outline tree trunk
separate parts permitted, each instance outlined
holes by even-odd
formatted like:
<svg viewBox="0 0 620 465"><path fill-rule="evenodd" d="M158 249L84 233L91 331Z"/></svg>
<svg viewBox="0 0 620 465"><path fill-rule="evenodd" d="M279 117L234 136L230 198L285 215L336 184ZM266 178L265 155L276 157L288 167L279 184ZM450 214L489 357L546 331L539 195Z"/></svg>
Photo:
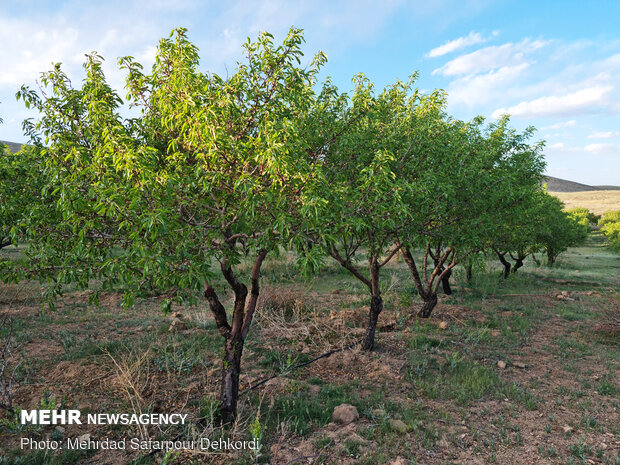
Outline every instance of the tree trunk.
<svg viewBox="0 0 620 465"><path fill-rule="evenodd" d="M552 251L547 250L547 265L549 266L553 266L555 262L556 258Z"/></svg>
<svg viewBox="0 0 620 465"><path fill-rule="evenodd" d="M244 344L242 339L231 339L225 343L225 352L223 361L221 393L220 400L220 406L218 414L218 421L221 425L235 422L237 411L237 405L239 393L239 380L241 369L241 358Z"/></svg>
<svg viewBox="0 0 620 465"><path fill-rule="evenodd" d="M371 303L369 313L368 325L363 343L363 349L369 351L374 349L376 328L379 315L383 308L383 303L381 295L379 272L380 268L376 256L371 256L369 259L369 272L370 280L369 280L371 295Z"/></svg>
<svg viewBox="0 0 620 465"><path fill-rule="evenodd" d="M422 306L418 312L417 315L422 318L428 318L437 304L437 293L431 293L426 295L421 295L424 302Z"/></svg>
<svg viewBox="0 0 620 465"><path fill-rule="evenodd" d="M219 299L215 290L209 283L205 282L204 296L207 300L213 314L218 329L224 340L224 354L222 362L222 377L220 403L217 419L220 424L233 423L236 418L239 393L239 380L241 369L241 360L244 344L252 321L259 295L259 279L261 266L267 254L267 250L259 250L252 269L250 298L248 302L248 288L238 280L232 268L226 260L222 261L220 265L223 274L235 295L231 325L228 321L226 310Z"/></svg>
<svg viewBox="0 0 620 465"><path fill-rule="evenodd" d="M520 258L517 258L514 265L512 269L512 274L516 273L518 269L522 267L524 263L522 258L518 257Z"/></svg>
<svg viewBox="0 0 620 465"><path fill-rule="evenodd" d="M473 266L470 262L469 264L467 264L465 268L466 270L466 279L469 284L472 280L473 276L472 268L473 270Z"/></svg>
<svg viewBox="0 0 620 465"><path fill-rule="evenodd" d="M444 276L442 278L441 282L443 290L443 292L447 295L451 295L452 291L449 280L452 272L451 270L448 270Z"/></svg>
<svg viewBox="0 0 620 465"><path fill-rule="evenodd" d="M369 316L367 329L363 344L363 350L371 351L374 348L376 328L378 320L379 315L383 308L383 303L382 299L380 295L372 295L371 298L371 303L369 312Z"/></svg>
<svg viewBox="0 0 620 465"><path fill-rule="evenodd" d="M504 267L503 277L506 279L509 277L511 268L511 264L505 258L505 253L503 254L496 250L495 251L500 261Z"/></svg>

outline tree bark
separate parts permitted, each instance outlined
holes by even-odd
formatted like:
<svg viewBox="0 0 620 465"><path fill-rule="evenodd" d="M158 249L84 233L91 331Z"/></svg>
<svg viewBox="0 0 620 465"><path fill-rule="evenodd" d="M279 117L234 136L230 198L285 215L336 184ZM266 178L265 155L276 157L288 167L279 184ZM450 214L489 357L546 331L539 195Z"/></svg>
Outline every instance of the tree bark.
<svg viewBox="0 0 620 465"><path fill-rule="evenodd" d="M509 277L511 268L511 264L505 258L505 253L501 254L498 250L494 250L497 255L504 268L503 276L505 280Z"/></svg>
<svg viewBox="0 0 620 465"><path fill-rule="evenodd" d="M225 342L225 352L223 361L222 380L219 411L217 419L220 424L229 424L235 421L237 413L237 405L239 393L239 380L241 369L241 359L244 343L241 338L231 338Z"/></svg>
<svg viewBox="0 0 620 465"><path fill-rule="evenodd" d="M442 284L443 292L447 295L451 295L452 291L449 280L452 273L452 271L448 270L442 278L441 282Z"/></svg>
<svg viewBox="0 0 620 465"><path fill-rule="evenodd" d="M556 256L551 251L547 250L547 265L549 266L553 266L555 262L556 258Z"/></svg>
<svg viewBox="0 0 620 465"><path fill-rule="evenodd" d="M379 315L383 308L383 303L381 295L372 295L371 298L371 303L369 313L368 323L366 333L364 339L362 348L367 351L371 351L374 347L375 343L375 336L378 319Z"/></svg>
<svg viewBox="0 0 620 465"><path fill-rule="evenodd" d="M420 318L429 318L438 301L436 293L431 293L421 296L424 302L417 314Z"/></svg>
<svg viewBox="0 0 620 465"><path fill-rule="evenodd" d="M515 263L511 270L513 274L516 273L519 268L521 268L524 264L524 257L520 256L519 256L515 259Z"/></svg>
<svg viewBox="0 0 620 465"><path fill-rule="evenodd" d="M222 260L221 267L222 273L235 294L232 319L232 324L228 323L226 311L219 299L214 288L207 282L205 286L204 295L214 316L217 327L224 339L224 354L222 362L222 376L219 411L216 418L219 424L233 423L236 418L239 393L239 379L241 371L241 361L244 344L252 321L259 295L259 284L260 270L267 253L267 250L260 250L254 263L251 276L251 291L249 301L247 286L238 280L232 268L226 260Z"/></svg>
<svg viewBox="0 0 620 465"><path fill-rule="evenodd" d="M365 337L362 346L363 350L370 351L374 348L375 342L375 334L379 315L383 309L383 301L381 296L379 274L380 267L376 257L369 257L369 264L371 302L369 312L368 323Z"/></svg>
<svg viewBox="0 0 620 465"><path fill-rule="evenodd" d="M466 270L466 279L469 284L472 280L473 278L473 266L470 262L469 264L467 264L465 268Z"/></svg>

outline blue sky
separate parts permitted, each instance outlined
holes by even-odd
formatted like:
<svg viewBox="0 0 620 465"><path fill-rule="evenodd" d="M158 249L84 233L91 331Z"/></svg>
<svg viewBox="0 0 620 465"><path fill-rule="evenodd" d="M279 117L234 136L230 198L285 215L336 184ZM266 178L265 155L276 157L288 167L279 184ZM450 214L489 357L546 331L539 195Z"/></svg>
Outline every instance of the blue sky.
<svg viewBox="0 0 620 465"><path fill-rule="evenodd" d="M468 120L479 114L491 121L503 112L511 114L513 126L520 130L529 125L537 127L536 139L546 140L547 174L589 184L620 184L620 1L451 1L289 1L283 0L261 1L135 0L86 2L81 1L0 0L0 117L4 119L0 132L0 139L24 143L20 122L31 115L13 95L23 82L35 87L39 72L50 69L52 62L61 62L77 86L82 78L81 67L85 53L95 50L106 58L106 69L111 85L120 90L124 74L115 67L118 56L131 55L146 66L152 63L157 41L179 25L189 29L189 38L200 48L202 69L226 75L241 57L241 43L265 29L281 39L291 25L305 29L307 61L320 49L330 58L323 74L331 76L343 91L350 90L352 76L362 71L380 88L419 70L418 87L427 90L442 88L449 93L449 112L455 117Z"/></svg>

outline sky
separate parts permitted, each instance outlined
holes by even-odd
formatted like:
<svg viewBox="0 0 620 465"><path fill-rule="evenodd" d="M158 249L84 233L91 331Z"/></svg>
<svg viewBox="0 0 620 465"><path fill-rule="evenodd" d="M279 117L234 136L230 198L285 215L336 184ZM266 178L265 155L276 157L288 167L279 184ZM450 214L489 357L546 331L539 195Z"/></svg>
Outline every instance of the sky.
<svg viewBox="0 0 620 465"><path fill-rule="evenodd" d="M504 113L511 114L511 124L520 132L529 125L537 128L533 141L544 140L548 175L592 185L620 185L620 1L535 0L331 1L306 1L112 0L86 1L0 0L0 119L0 141L27 142L20 125L24 119L38 116L14 98L23 83L37 90L39 74L60 61L76 87L81 85L84 54L95 50L104 57L108 82L123 95L124 73L117 68L118 57L131 55L147 69L153 63L158 40L177 27L187 27L189 39L200 48L201 69L225 76L243 59L241 46L249 37L255 39L259 31L268 31L281 41L291 26L304 28L304 50L308 63L319 49L329 57L321 77L330 76L343 92L352 90L351 78L362 71L379 89L419 71L417 86L427 92L440 88L448 92L448 113L465 121L481 114L491 123Z"/></svg>

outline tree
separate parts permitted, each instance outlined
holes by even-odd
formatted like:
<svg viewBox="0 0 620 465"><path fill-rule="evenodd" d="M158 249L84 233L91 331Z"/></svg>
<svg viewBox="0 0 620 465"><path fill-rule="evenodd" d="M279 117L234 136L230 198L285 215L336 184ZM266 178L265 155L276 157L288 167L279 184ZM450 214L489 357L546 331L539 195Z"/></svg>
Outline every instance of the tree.
<svg viewBox="0 0 620 465"><path fill-rule="evenodd" d="M545 192L541 192L539 203L539 217L540 221L537 228L537 241L546 252L547 256L547 265L553 266L558 256L570 247L578 246L585 241L587 234L587 230L583 224L564 211L564 204L557 198Z"/></svg>
<svg viewBox="0 0 620 465"><path fill-rule="evenodd" d="M55 197L60 217L54 224L43 214L29 223L31 271L49 280L59 293L63 282L76 282L84 288L94 276L102 281L100 290L123 289L125 305L132 305L134 296L147 289L165 292L164 308L175 301L195 301L196 291L202 288L224 342L220 412L223 423L235 420L243 347L252 323L258 297L261 267L266 255L288 240L303 215L299 212L313 203L306 198L305 186L312 177L317 152L298 138L315 98L316 75L326 57L319 53L307 68L300 68L302 32L293 28L280 46L274 46L272 36L264 32L244 45L246 59L229 78L198 71L198 49L187 40L185 29L178 29L160 42L151 74L143 74L142 67L130 57L121 58L120 65L127 70L127 99L141 111L137 118L121 117L122 98L106 84L99 55L90 55L85 65L86 77L81 89L74 89L58 64L40 80L51 92L41 94L24 87L18 96L41 112L40 121L30 122L27 128L35 143L50 142L44 150L46 170L51 174L43 194ZM235 296L230 320L220 297L221 287L214 278L219 274ZM251 262L250 272L243 272L242 260Z"/></svg>
<svg viewBox="0 0 620 465"><path fill-rule="evenodd" d="M350 104L341 101L341 110L332 123L332 132L338 137L333 137L325 151L322 167L322 183L316 185L315 196L320 206L316 226L310 233L314 243L346 269L367 288L370 295L370 305L366 333L361 347L366 350L373 350L378 319L383 309L380 270L398 253L398 247L394 245L394 231L398 219L407 214L406 204L401 201L399 180L397 170L400 162L399 155L408 149L404 147L407 131L407 105L414 105L417 100L417 92L412 92L413 77L409 83L400 82L386 88L377 96L372 85L362 74L355 78L356 88ZM360 255L364 257L367 264L364 268L356 263Z"/></svg>
<svg viewBox="0 0 620 465"><path fill-rule="evenodd" d="M40 191L42 184L42 173L36 148L24 145L18 153L11 153L8 147L0 144L0 249L12 245L17 245L24 232L24 223L32 212L36 208L40 198Z"/></svg>
<svg viewBox="0 0 620 465"><path fill-rule="evenodd" d="M620 251L620 211L609 211L604 214L601 218L598 223L600 229L610 242L612 248L617 251Z"/></svg>
<svg viewBox="0 0 620 465"><path fill-rule="evenodd" d="M470 255L482 250L508 215L538 187L544 165L541 154L542 144L528 144L533 127L520 134L508 127L508 117L482 130L483 118L477 118L468 123L450 119L442 112L446 102L439 101L435 107L429 107L435 116L426 118L426 133L421 136L423 142L407 166L416 166L418 172L415 176L407 172L406 177L412 184L409 191L414 192L422 190L423 194L410 201L410 207L418 212L418 218L403 227L399 238L405 260L424 304L417 313L421 317L429 317L437 302L437 291L441 282L448 291L447 281L453 268ZM420 270L412 251L420 246L424 253Z"/></svg>

